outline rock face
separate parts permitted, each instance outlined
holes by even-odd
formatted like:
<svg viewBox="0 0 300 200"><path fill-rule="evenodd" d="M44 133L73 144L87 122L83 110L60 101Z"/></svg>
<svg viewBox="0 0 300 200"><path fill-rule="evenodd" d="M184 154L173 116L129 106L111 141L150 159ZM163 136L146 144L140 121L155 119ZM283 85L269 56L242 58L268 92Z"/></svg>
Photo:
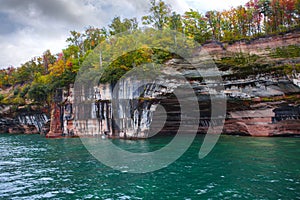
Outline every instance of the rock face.
<svg viewBox="0 0 300 200"><path fill-rule="evenodd" d="M0 132L1 134L6 133L10 133L10 131L13 131L9 129L12 127L19 127L19 123L18 125L13 119L7 118L1 118L0 121Z"/></svg>
<svg viewBox="0 0 300 200"><path fill-rule="evenodd" d="M49 120L48 116L44 113L40 113L36 112L37 113L20 113L17 117L18 122L22 125L28 129L32 129L34 126L37 131L37 133L41 133L42 132L42 128ZM30 131L31 130L27 131L30 132Z"/></svg>
<svg viewBox="0 0 300 200"><path fill-rule="evenodd" d="M300 135L300 119L299 106L286 106L284 101L280 103L275 105L271 103L257 104L255 108L249 106L249 110L228 112L231 114L227 119L223 130L224 134L237 135L262 136L283 136Z"/></svg>
<svg viewBox="0 0 300 200"><path fill-rule="evenodd" d="M300 88L297 84L297 73L292 77L275 71L277 66L285 63L300 64L300 58L285 58L274 60L269 56L271 48L300 44L300 31L286 34L261 38L250 41L240 41L233 44L223 44L214 42L206 44L197 50L192 57L187 60L173 59L168 61L161 72L153 79L126 78L119 81L117 85L103 84L88 87L76 86L61 92L56 102L52 107L50 130L47 137L82 135L99 135L104 134L112 137L131 138L146 138L159 131L159 134L174 134L179 130L188 133L196 128L198 133L206 134L210 126L218 127L223 125L223 134L249 136L287 136L300 135ZM253 67L233 66L224 67L220 61L237 54L255 54L260 58L253 63ZM214 116L212 110L212 103L219 108L226 109L224 116ZM188 107L189 112L182 114L182 103L197 101L197 106ZM274 65L268 70L264 70L264 66ZM193 94L187 92L189 87L193 89ZM224 79L217 79L219 74ZM200 112L200 120L196 119ZM217 66L221 71L215 70ZM227 99L225 103L221 99Z"/></svg>
<svg viewBox="0 0 300 200"><path fill-rule="evenodd" d="M101 85L98 89L99 94L104 94L101 98L95 100L95 102L78 102L74 104L74 99L64 105L61 113L57 115L51 123L52 127L52 131L58 129L59 136L64 135L70 136L77 135L96 135L103 134L115 137L130 138L134 137L141 138L148 137L154 132L160 131L159 134L175 134L180 126L187 126L183 128L187 133L189 129L188 123L197 113L189 113L186 122L181 116L180 104L175 95L172 94L174 88L181 86L181 83L173 84L171 80L168 83L168 89L153 85L149 85L144 88L146 96L141 97L139 96L123 98L116 102L117 106L113 112L112 97L112 85ZM257 97L253 98L248 97L244 99L240 97L227 97L227 114L223 130L223 134L248 136L281 136L296 135L300 134L300 110L293 100L288 101L282 96L276 96L271 98L269 93L264 94L270 98L271 102L262 102L261 98ZM198 133L206 133L209 126L219 124L218 119L211 119L210 109L211 105L210 96L206 94L206 89L202 89L193 82L194 86L194 90L199 98L198 102L201 115L199 124ZM293 91L277 88L278 93L283 94L295 94L300 93L300 90L291 82L286 82L284 87L293 88ZM127 85L127 92L135 90ZM55 120L63 118L62 122L57 122ZM136 85L136 81L132 81L132 86ZM56 122L59 126L53 127ZM300 98L297 94L294 98ZM196 110L191 107L191 111ZM277 85L276 81L272 84ZM61 129L60 125L64 125Z"/></svg>
<svg viewBox="0 0 300 200"><path fill-rule="evenodd" d="M27 111L29 110L19 109L15 112L9 111L11 110L11 106L1 106L0 111L0 133L10 133L23 134L21 133L28 134L35 134L42 133L42 129L44 126L49 120L48 116L47 116L46 112L38 109Z"/></svg>
<svg viewBox="0 0 300 200"><path fill-rule="evenodd" d="M56 103L53 103L51 107L51 113L50 128L49 132L45 135L50 138L54 137L58 137L62 135L62 120L61 115L62 110L61 106Z"/></svg>
<svg viewBox="0 0 300 200"><path fill-rule="evenodd" d="M16 119L6 118L2 118L0 121L0 134L6 133L15 134L38 134L39 132L38 128L35 126L31 124L23 124L17 120Z"/></svg>
<svg viewBox="0 0 300 200"><path fill-rule="evenodd" d="M226 54L245 52L252 54L260 55L263 56L267 54L269 54L270 49L291 45L298 45L300 42L300 31L298 30L299 31L294 31L290 33L283 34L271 36L267 36L254 39L250 40L243 40L237 41L231 44L232 43L222 43L210 42L203 45L204 48L213 56L220 58L224 56L226 56Z"/></svg>

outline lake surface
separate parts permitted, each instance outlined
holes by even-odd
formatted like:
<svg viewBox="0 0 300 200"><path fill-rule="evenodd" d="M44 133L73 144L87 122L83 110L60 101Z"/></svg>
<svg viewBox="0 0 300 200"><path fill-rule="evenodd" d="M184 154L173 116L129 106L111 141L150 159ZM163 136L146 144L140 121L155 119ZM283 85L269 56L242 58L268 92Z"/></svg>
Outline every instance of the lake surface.
<svg viewBox="0 0 300 200"><path fill-rule="evenodd" d="M198 153L204 136L197 136L193 144L181 158L166 168L154 172L143 174L137 174L123 173L112 169L102 164L89 154L79 138L69 139L46 139L38 135L0 135L0 199L124 199L300 199L300 138L262 138L244 137L222 136L211 153L203 159L198 159ZM163 146L169 142L171 138L167 137L160 137L147 140L126 142L121 140L113 141L121 148L142 152L146 149L154 150Z"/></svg>

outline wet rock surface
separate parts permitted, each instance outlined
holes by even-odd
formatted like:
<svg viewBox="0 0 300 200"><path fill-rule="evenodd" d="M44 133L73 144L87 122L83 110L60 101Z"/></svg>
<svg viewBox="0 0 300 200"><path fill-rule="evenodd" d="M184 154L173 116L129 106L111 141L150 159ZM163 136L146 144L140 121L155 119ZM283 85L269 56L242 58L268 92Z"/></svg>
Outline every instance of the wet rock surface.
<svg viewBox="0 0 300 200"><path fill-rule="evenodd" d="M1 118L0 121L0 132L1 134L5 133L16 134L38 134L39 132L37 128L33 125L28 125L22 124L17 120L9 118Z"/></svg>
<svg viewBox="0 0 300 200"><path fill-rule="evenodd" d="M23 112L19 113L15 113L11 114L12 116L5 115L0 117L0 133L21 134L38 134L42 132L42 128L49 120L46 114L44 113L36 113L30 112L32 113L26 113Z"/></svg>

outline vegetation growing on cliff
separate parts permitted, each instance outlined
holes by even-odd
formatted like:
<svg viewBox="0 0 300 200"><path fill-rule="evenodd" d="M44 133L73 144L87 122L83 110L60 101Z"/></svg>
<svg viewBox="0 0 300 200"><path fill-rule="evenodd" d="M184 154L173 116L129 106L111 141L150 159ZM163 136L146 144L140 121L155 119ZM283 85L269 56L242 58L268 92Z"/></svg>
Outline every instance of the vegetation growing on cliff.
<svg viewBox="0 0 300 200"><path fill-rule="evenodd" d="M272 50L271 55L272 57L277 58L292 58L299 57L300 53L300 46L294 45L288 45L290 46L282 47L277 47L276 49Z"/></svg>
<svg viewBox="0 0 300 200"><path fill-rule="evenodd" d="M60 53L55 55L48 50L42 55L27 62L18 68L10 67L0 71L0 88L4 91L10 88L12 92L1 92L0 103L20 105L28 103L49 104L56 88L65 87L74 82L77 73L82 66L91 77L96 76L99 67L105 72L100 82L114 82L130 69L143 63L152 62L161 63L175 55L145 46L135 51L116 58L112 64L108 65L108 61L112 55L118 55L122 54L123 49L113 48L116 43L126 46L127 43L133 43L139 40L147 40L146 36L155 29L166 30L174 30L201 44L211 40L225 42L231 42L242 39L249 39L264 35L275 34L299 28L300 20L300 0L251 0L243 6L221 11L209 11L204 13L191 9L182 15L172 11L172 7L161 0L150 0L151 7L148 14L142 17L141 22L150 28L141 30L138 26L139 22L136 18L129 19L116 16L106 28L89 27L82 33L75 31L70 31L70 37L65 40L70 44ZM258 62L259 57L252 55L237 55L230 57L226 57L217 63L221 70L232 69L239 73L242 77L247 75L271 71L286 73L299 68L299 65L284 64L275 66ZM289 58L298 57L300 52L299 46L289 46L284 48L278 48L272 51L271 55L275 58ZM91 55L96 46L100 49L97 54ZM158 42L176 42L176 35L173 41L158 40ZM105 45L106 52L101 52L101 45ZM119 34L125 31L132 33L125 35Z"/></svg>

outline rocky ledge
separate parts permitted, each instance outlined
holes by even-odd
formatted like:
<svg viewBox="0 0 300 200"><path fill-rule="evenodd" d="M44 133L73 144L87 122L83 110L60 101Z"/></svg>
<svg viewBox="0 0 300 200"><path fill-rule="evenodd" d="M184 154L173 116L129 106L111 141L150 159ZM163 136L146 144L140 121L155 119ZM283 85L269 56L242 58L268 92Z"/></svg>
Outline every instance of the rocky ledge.
<svg viewBox="0 0 300 200"><path fill-rule="evenodd" d="M0 109L0 134L6 133L13 134L18 134L22 133L27 134L45 134L49 132L50 128L49 118L47 114L39 110L33 110L29 112L28 111L24 111L21 109L18 110L13 112L11 111L10 106L1 106Z"/></svg>
<svg viewBox="0 0 300 200"><path fill-rule="evenodd" d="M16 120L11 118L1 118L0 121L0 134L7 133L14 134L18 134L22 133L27 134L38 134L39 132L37 128L33 125L24 125L20 123Z"/></svg>
<svg viewBox="0 0 300 200"><path fill-rule="evenodd" d="M260 136L295 136L300 135L300 106L295 104L295 103L283 101L280 101L275 103L273 102L257 103L244 110L234 111L229 112L229 114L226 120L223 131L224 134L235 135Z"/></svg>

